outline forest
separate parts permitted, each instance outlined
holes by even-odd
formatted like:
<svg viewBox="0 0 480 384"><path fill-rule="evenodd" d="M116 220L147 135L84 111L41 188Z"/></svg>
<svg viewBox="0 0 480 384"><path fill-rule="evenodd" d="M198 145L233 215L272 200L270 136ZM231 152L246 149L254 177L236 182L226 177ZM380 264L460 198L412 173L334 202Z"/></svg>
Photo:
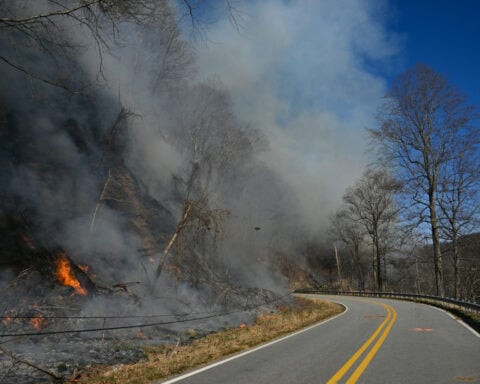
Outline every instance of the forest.
<svg viewBox="0 0 480 384"><path fill-rule="evenodd" d="M254 319L256 313L274 311L277 305L291 303L291 293L298 288L408 292L480 302L480 135L478 110L453 83L426 64L417 64L397 77L378 103L372 125L363 128L364 115L335 99L335 94L321 89L319 102L336 109L368 138L369 164L356 164L354 155L337 150L357 143L337 118L325 112L322 116L332 127L316 126L310 115L287 116L299 106L283 104L249 88L245 99L232 91L232 80L214 73L204 76L206 46L217 46L208 33L221 14L228 22L229 33L247 41L244 15L237 1L99 0L1 0L0 5L0 286L0 335L2 339L0 366L8 376L19 362L56 378L55 374L38 368L47 361L64 361L57 370L73 375L78 366L137 361L138 349L116 348L119 338L174 343ZM355 70L345 81L358 76L363 87L374 79ZM240 65L231 69L241 89L245 68ZM303 154L306 143L318 146L317 156ZM300 131L301 143L288 136L288 127ZM249 112L252 104L261 104L262 117ZM302 155L309 160L309 166L299 163ZM261 65L271 63L257 55ZM184 328L194 315L195 324ZM318 178L311 169L321 169ZM260 79L275 82L278 77ZM281 129L272 128L274 120Z"/></svg>
<svg viewBox="0 0 480 384"><path fill-rule="evenodd" d="M87 365L137 361L143 354L136 344L149 340L178 343L182 340L253 320L259 311L268 311L291 301L289 281L283 272L287 265L301 271L308 283L313 281L307 271L296 266L294 254L302 240L289 235L297 229L295 199L286 182L260 159L269 148L269 141L260 129L234 113L231 96L219 76L195 79L195 47L180 27L185 18L192 33L203 39L204 21L192 2L173 4L165 0L102 1L0 1L0 64L2 68L0 108L0 254L1 324L0 379L27 382L75 375L76 369ZM120 340L130 340L130 347L118 347ZM224 12L235 14L227 7Z"/></svg>
<svg viewBox="0 0 480 384"><path fill-rule="evenodd" d="M0 284L3 294L0 310L5 318L34 310L42 316L63 313L98 314L107 307L110 314L192 311L267 305L296 288L305 287L424 293L475 301L480 300L479 147L478 111L448 79L422 63L406 71L394 81L378 109L375 126L367 128L373 160L356 182L346 189L338 205L329 207L329 215L318 213L325 225L316 226L303 213L318 214L297 194L298 186L264 159L273 142L264 126L237 112L231 93L220 76L198 79L196 38L209 44L206 17L212 11L210 2L153 0L25 1L0 1L0 58L2 70L0 109L0 160L1 164L0 205ZM216 12L225 12L235 32L241 34L241 16L235 2L225 1Z"/></svg>
<svg viewBox="0 0 480 384"><path fill-rule="evenodd" d="M272 219L274 215L293 215L295 211L288 189L277 176L257 159L258 154L268 149L268 141L259 130L234 115L229 94L218 77L195 83L188 78L194 69L194 51L180 33L177 16L167 2L152 1L71 3L69 8L58 10L54 2L46 1L33 17L24 13L32 12L32 5L4 2L5 11L12 16L3 19L2 57L4 64L2 111L2 229L9 235L3 237L1 257L2 266L18 272L25 269L54 270L57 254L65 254L73 265L87 265L91 272L82 276L97 286L142 282L132 287L147 294L186 283L192 287L253 286L260 280L262 287L275 289L286 284L272 269L270 258L276 257L269 249L273 243L278 252L292 241L285 235L289 225ZM15 51L8 46L13 40Z"/></svg>

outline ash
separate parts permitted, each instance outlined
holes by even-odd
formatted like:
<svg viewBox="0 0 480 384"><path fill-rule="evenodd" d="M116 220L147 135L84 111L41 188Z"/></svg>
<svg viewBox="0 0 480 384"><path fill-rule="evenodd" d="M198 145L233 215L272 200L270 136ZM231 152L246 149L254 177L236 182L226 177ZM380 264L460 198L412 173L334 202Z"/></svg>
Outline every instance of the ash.
<svg viewBox="0 0 480 384"><path fill-rule="evenodd" d="M97 339L87 339L77 336L64 336L38 340L33 339L27 340L15 340L2 344L1 347L6 349L11 356L4 353L0 354L0 383L15 383L22 384L62 382L67 379L74 379L83 369L96 365L108 365L132 363L138 361L144 357L140 342L133 339L128 341ZM25 361L38 367L37 369L20 361ZM49 372L42 372L39 368Z"/></svg>
<svg viewBox="0 0 480 384"><path fill-rule="evenodd" d="M209 333L252 322L259 313L273 312L278 304L286 304L290 298L279 296L271 291L253 288L239 288L229 290L228 295L218 296L213 301L211 291L186 301L177 290L177 298L152 298L151 302L144 300L141 304L129 295L81 297L64 288L54 289L55 293L45 296L44 292L39 292L39 296L51 298L52 302L43 300L40 305L32 303L37 299L32 295L24 296L15 304L9 302L8 311L3 311L4 317L0 324L0 383L16 383L21 384L61 382L74 379L84 374L86 369L99 365L113 365L133 363L144 358L143 347L150 345L186 343ZM155 302L164 312L170 309L172 313L151 317ZM102 308L109 311L109 316L88 317L97 315ZM98 329L97 331L74 333L68 332L87 329ZM9 335L39 333L36 335L10 336Z"/></svg>

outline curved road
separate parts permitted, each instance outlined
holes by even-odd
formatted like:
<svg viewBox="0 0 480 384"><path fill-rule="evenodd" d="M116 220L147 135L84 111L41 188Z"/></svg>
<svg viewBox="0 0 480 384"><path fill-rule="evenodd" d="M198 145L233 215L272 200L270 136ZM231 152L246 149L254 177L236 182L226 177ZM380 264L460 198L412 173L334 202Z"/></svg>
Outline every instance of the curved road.
<svg viewBox="0 0 480 384"><path fill-rule="evenodd" d="M347 309L342 315L281 340L241 354L179 377L168 380L163 383L202 384L251 384L338 383L399 384L422 383L480 383L480 336L449 314L433 307L404 301L329 296L317 297L345 304Z"/></svg>

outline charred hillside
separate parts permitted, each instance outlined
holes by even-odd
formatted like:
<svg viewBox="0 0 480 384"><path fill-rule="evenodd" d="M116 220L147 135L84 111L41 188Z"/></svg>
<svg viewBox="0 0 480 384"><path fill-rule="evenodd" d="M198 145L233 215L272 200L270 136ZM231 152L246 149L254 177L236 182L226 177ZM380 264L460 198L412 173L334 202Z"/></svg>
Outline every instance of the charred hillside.
<svg viewBox="0 0 480 384"><path fill-rule="evenodd" d="M166 271L165 278L175 286L182 283L197 287L204 285L224 291L226 285L241 286L240 281L220 276L226 268L220 259L215 261L216 243L223 228L223 221L231 214L228 209L209 208L209 193L202 184L200 166L193 163L187 182L172 173L172 186L164 206L161 200L151 195L141 177L128 161L132 146L132 114L122 107L108 119L102 121L101 112L89 96L82 99L82 108L89 112L90 116L79 118L66 112L65 101L57 104L51 100L26 100L20 105L3 104L3 115L1 133L1 165L4 173L2 178L0 264L3 272L10 271L15 276L25 273L39 273L46 276L45 284L62 283L56 277L59 259L66 257L75 275L95 291L129 286L133 282L143 287L135 295L149 295L156 291L155 285L161 278L159 271L160 265ZM208 169L208 178L212 178L213 170ZM70 103L78 102L78 97L72 97Z"/></svg>
<svg viewBox="0 0 480 384"><path fill-rule="evenodd" d="M23 317L32 313L43 317L96 316L217 311L275 305L275 298L283 296L297 280L317 284L297 255L307 232L297 212L297 202L289 185L261 159L270 143L259 127L251 126L235 113L230 94L219 78L195 80L195 56L190 44L182 36L177 16L167 1L129 1L120 6L110 2L68 2L60 13L57 3L46 0L39 2L6 2L2 9L8 17L0 19L4 28L0 40L2 78L0 88L0 284L4 293L0 309L4 316L2 336L39 328L43 331L61 331L69 326L57 321L42 321L37 328ZM226 322L220 321L208 323L212 329Z"/></svg>
<svg viewBox="0 0 480 384"><path fill-rule="evenodd" d="M237 139L228 148L230 137L215 137L214 147L205 146L200 153L189 153L185 141L192 131L185 131L166 148L173 152L178 144L178 162L176 170L166 178L162 162L153 166L163 174L161 179L145 174L145 165L135 157L145 149L140 144L143 132L136 126L139 117L101 94L73 95L62 90L44 90L54 98L32 98L24 88L2 103L2 124L0 130L0 166L2 170L0 198L0 283L2 291L0 334L4 337L23 337L24 342L8 347L0 360L9 380L29 383L44 378L46 373L26 365L15 373L7 368L16 362L18 353L35 366L43 367L57 378L73 374L75 369L87 364L128 362L143 356L137 346L143 343L188 340L187 331L199 334L252 319L253 313L264 308L274 308L288 288L287 282L271 264L256 261L263 253L265 261L272 252L262 237L258 235L246 255L241 247L256 232L249 218L238 219L238 207L231 201L236 199L227 193L241 190L232 178L247 171L235 170L236 156L248 156L254 145L243 130L232 127L244 147L241 154L226 153L215 159L220 150L236 151ZM185 316L194 313L218 314L212 319L184 325ZM136 324L155 324L149 327L128 331ZM70 333L90 329L107 329L102 332ZM118 350L118 342L130 344ZM230 250L234 241L240 248ZM185 130L197 127L179 125ZM168 145L158 132L162 145ZM211 100L207 100L203 107L210 107ZM230 114L217 119L233 118ZM207 86L208 92L218 92ZM45 355L44 349L53 351Z"/></svg>
<svg viewBox="0 0 480 384"><path fill-rule="evenodd" d="M270 145L258 127L253 127L236 116L229 93L220 79L194 80L195 57L189 43L183 39L176 15L167 1L97 2L66 2L60 13L57 2L47 1L21 3L7 1L2 6L8 17L0 19L3 28L0 43L2 78L0 82L0 285L2 291L0 337L25 341L9 347L0 360L11 380L28 382L39 378L28 371L14 372L7 367L17 364L17 353L42 366L42 347L58 346L46 366L61 376L54 362L63 361L66 375L81 364L121 361L140 357L135 351L124 356L108 354L108 347L127 340L140 343L187 339L185 327L199 334L251 319L255 311L274 308L297 278L314 283L301 262L296 262L297 249L304 239L292 191L285 182L260 159ZM197 313L208 313L207 319L186 324Z"/></svg>

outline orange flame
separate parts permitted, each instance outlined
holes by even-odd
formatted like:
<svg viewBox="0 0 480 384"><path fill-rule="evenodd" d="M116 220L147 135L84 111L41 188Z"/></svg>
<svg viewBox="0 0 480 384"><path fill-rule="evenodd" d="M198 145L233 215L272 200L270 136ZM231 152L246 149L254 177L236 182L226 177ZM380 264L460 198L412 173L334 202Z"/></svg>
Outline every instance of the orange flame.
<svg viewBox="0 0 480 384"><path fill-rule="evenodd" d="M30 322L34 328L38 330L44 328L46 325L46 319L40 314L30 320Z"/></svg>
<svg viewBox="0 0 480 384"><path fill-rule="evenodd" d="M2 324L3 322L4 326L8 326L9 322L10 323L12 319L12 316L11 318L8 314L2 321Z"/></svg>
<svg viewBox="0 0 480 384"><path fill-rule="evenodd" d="M57 277L61 284L67 286L74 288L76 293L82 295L87 295L87 290L83 287L82 287L80 283L76 278L69 262L65 255L62 252L57 262Z"/></svg>

